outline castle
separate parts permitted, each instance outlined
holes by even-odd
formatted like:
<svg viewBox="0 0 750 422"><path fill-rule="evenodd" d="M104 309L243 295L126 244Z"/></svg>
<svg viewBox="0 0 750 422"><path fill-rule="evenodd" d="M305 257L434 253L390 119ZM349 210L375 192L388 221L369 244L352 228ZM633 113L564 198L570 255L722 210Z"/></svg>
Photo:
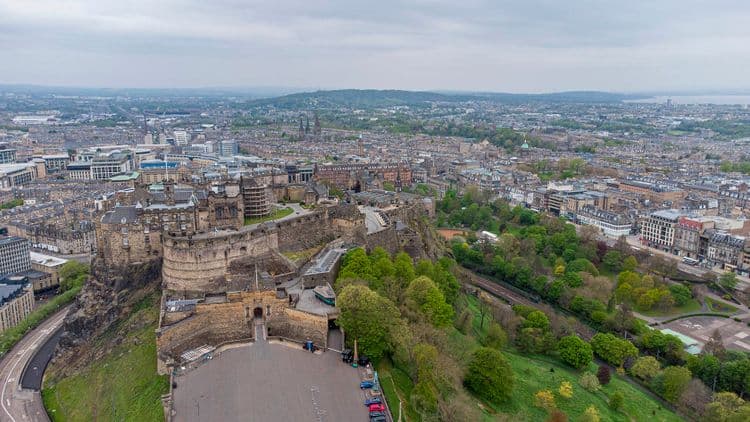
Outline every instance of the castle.
<svg viewBox="0 0 750 422"><path fill-rule="evenodd" d="M156 190L138 186L131 192L121 192L97 221L97 261L109 269L158 261L161 269L162 300L157 339L159 371L164 372L189 360L190 352L207 346L216 347L233 342L254 341L256 335L255 324L262 323L267 336L296 341L311 341L321 348L328 347L328 331L339 314L337 308L316 298L313 289L326 286L334 281L341 259L349 248L360 246L370 249L380 245L393 254L403 249L417 257L429 250L423 237L425 208L423 202L396 204L380 209L348 203L321 205L311 210L301 209L282 219L243 226L244 204L240 189L231 183L212 188L178 186L166 182Z"/></svg>

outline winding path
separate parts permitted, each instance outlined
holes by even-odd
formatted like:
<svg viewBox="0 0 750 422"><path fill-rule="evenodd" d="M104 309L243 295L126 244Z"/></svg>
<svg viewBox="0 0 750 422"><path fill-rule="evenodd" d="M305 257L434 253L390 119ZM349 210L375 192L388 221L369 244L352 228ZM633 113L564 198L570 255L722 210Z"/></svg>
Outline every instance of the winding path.
<svg viewBox="0 0 750 422"><path fill-rule="evenodd" d="M31 421L49 421L41 397L40 391L21 388L21 378L25 367L34 357L38 349L45 345L46 341L58 331L70 307L65 307L43 322L35 329L22 338L0 362L0 380L2 384L0 392L0 421L14 422Z"/></svg>

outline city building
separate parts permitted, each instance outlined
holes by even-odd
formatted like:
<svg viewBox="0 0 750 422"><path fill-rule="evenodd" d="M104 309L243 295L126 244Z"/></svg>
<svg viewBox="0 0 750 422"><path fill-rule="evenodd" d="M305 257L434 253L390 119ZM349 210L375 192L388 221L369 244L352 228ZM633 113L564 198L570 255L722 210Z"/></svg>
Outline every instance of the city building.
<svg viewBox="0 0 750 422"><path fill-rule="evenodd" d="M579 224L595 226L603 233L608 236L617 238L630 235L633 229L633 222L624 216L614 213L602 210L593 205L585 205L580 208L576 214L576 220Z"/></svg>
<svg viewBox="0 0 750 422"><path fill-rule="evenodd" d="M10 236L10 237L0 237L0 276L6 276L29 270L31 269L30 252L30 242L26 239L20 237Z"/></svg>
<svg viewBox="0 0 750 422"><path fill-rule="evenodd" d="M0 164L5 164L14 163L16 160L16 149L8 147L5 143L4 145L0 145Z"/></svg>
<svg viewBox="0 0 750 422"><path fill-rule="evenodd" d="M0 188L5 189L23 185L36 179L37 175L37 168L33 162L23 163L0 164Z"/></svg>
<svg viewBox="0 0 750 422"><path fill-rule="evenodd" d="M132 164L129 156L122 153L113 153L108 156L97 157L92 160L91 167L92 180L107 180L116 175L122 173L127 173L132 171Z"/></svg>
<svg viewBox="0 0 750 422"><path fill-rule="evenodd" d="M34 307L34 297L32 288L30 284L11 284L8 279L0 280L0 333L17 325L25 319L32 311Z"/></svg>
<svg viewBox="0 0 750 422"><path fill-rule="evenodd" d="M50 282L49 287L53 287L59 285L60 279L60 271L62 268L68 261L67 259L60 258L35 252L30 252L31 266L33 270L45 273L50 275ZM34 290L37 291L36 285Z"/></svg>
<svg viewBox="0 0 750 422"><path fill-rule="evenodd" d="M675 229L679 221L681 214L676 210L671 209L667 210L662 210L651 213L643 222L641 228L641 242L646 245L652 247L666 251L672 252L674 245L675 233Z"/></svg>
<svg viewBox="0 0 750 422"><path fill-rule="evenodd" d="M226 157L230 157L239 153L239 148L237 140L224 140L220 142L219 149L219 155Z"/></svg>

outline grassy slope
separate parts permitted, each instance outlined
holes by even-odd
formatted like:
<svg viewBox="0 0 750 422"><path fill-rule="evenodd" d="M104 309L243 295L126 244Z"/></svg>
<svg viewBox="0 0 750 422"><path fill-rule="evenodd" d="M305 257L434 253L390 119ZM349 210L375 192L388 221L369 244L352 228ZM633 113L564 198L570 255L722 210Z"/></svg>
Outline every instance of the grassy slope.
<svg viewBox="0 0 750 422"><path fill-rule="evenodd" d="M686 313L699 312L701 311L701 307L700 303L696 300L691 298L685 305L672 307L669 311L663 312L665 311L660 310L655 307L647 311L637 311L645 315L653 317L670 316L675 316L680 315Z"/></svg>
<svg viewBox="0 0 750 422"><path fill-rule="evenodd" d="M246 218L244 220L244 225L256 224L268 221L279 219L287 216L293 213L295 211L291 208L287 207L276 210L269 215L264 217Z"/></svg>
<svg viewBox="0 0 750 422"><path fill-rule="evenodd" d="M123 341L113 348L111 352L94 362L75 375L58 380L52 379L45 380L45 387L42 393L45 405L54 421L162 421L164 417L160 397L168 391L168 377L156 375L156 348L154 331L158 318L158 295L152 295L139 305L127 320L121 324L112 337L120 337Z"/></svg>
<svg viewBox="0 0 750 422"><path fill-rule="evenodd" d="M493 411L505 414L515 421L530 421L545 420L546 412L534 406L533 394L540 390L547 389L555 393L557 406L568 415L571 420L578 420L588 406L593 405L598 409L603 421L649 420L654 421L681 421L680 417L667 410L641 390L627 382L623 377L613 374L612 381L599 392L591 393L579 386L578 380L583 372L576 371L560 363L556 359L546 356L526 356L510 348L503 352L515 375L515 384L512 397L506 404L491 407ZM449 336L453 350L457 351L455 355L461 361L466 362L479 344L474 336L465 336L452 328ZM622 392L625 397L622 412L613 412L607 405L608 395L616 391ZM486 331L488 323L480 330L480 319L476 299L472 297L464 297L474 314L474 332L479 333ZM561 397L557 392L561 381L570 381L575 392L573 398L568 400ZM597 366L592 363L586 370L595 374ZM495 419L487 413L487 420ZM554 367L554 372L549 371Z"/></svg>

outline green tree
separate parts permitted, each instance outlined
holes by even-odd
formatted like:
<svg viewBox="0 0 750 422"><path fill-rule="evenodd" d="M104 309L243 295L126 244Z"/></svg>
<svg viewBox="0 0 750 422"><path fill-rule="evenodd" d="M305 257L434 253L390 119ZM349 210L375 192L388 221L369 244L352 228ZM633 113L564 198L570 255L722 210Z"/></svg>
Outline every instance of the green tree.
<svg viewBox="0 0 750 422"><path fill-rule="evenodd" d="M557 347L561 360L577 369L585 368L593 360L593 353L590 344L585 341L576 335L572 335L561 338L558 343Z"/></svg>
<svg viewBox="0 0 750 422"><path fill-rule="evenodd" d="M424 276L420 276L411 281L405 293L407 305L413 309L421 312L435 327L444 327L450 325L454 316L454 312L452 307L446 303L442 293L432 280Z"/></svg>
<svg viewBox="0 0 750 422"><path fill-rule="evenodd" d="M497 322L493 322L489 325L485 340L485 346L500 350L506 345L508 336L507 334Z"/></svg>
<svg viewBox="0 0 750 422"><path fill-rule="evenodd" d="M625 271L635 271L638 266L638 263L635 257L631 255L625 258L622 263L622 269Z"/></svg>
<svg viewBox="0 0 750 422"><path fill-rule="evenodd" d="M708 422L745 422L750 420L750 403L748 403L734 393L730 392L720 392L715 395L713 401L707 405L702 419Z"/></svg>
<svg viewBox="0 0 750 422"><path fill-rule="evenodd" d="M634 358L638 356L638 350L630 341L616 337L612 334L606 333L597 333L592 339L591 344L593 352L599 357L613 365L617 366L621 366L626 358L630 357Z"/></svg>
<svg viewBox="0 0 750 422"><path fill-rule="evenodd" d="M379 358L390 349L390 330L394 327L400 325L400 312L392 302L374 292L364 285L350 285L343 288L337 298L337 304L340 308L341 314L338 319L338 324L346 331L348 341L358 340L358 345L361 353L375 359Z"/></svg>
<svg viewBox="0 0 750 422"><path fill-rule="evenodd" d="M337 280L354 279L358 279L365 280L369 282L375 279L371 261L363 248L356 248L346 253L342 261L342 265Z"/></svg>
<svg viewBox="0 0 750 422"><path fill-rule="evenodd" d="M512 392L514 384L514 377L512 369L505 359L501 352L491 348L483 347L475 351L465 373L464 380L465 386L476 395L489 401L495 403L503 402L509 398Z"/></svg>
<svg viewBox="0 0 750 422"><path fill-rule="evenodd" d="M674 284L669 286L669 290L673 298L676 305L680 306L684 305L689 302L692 297L692 294L689 288L681 284Z"/></svg>
<svg viewBox="0 0 750 422"><path fill-rule="evenodd" d="M394 261L395 276L400 280L403 286L408 286L411 281L415 278L415 272L412 260L410 256L404 252L400 252L395 256Z"/></svg>
<svg viewBox="0 0 750 422"><path fill-rule="evenodd" d="M62 293L72 288L83 285L87 278L90 270L89 266L74 260L70 260L61 267L59 272L60 280L60 289Z"/></svg>
<svg viewBox="0 0 750 422"><path fill-rule="evenodd" d="M540 311L535 310L527 315L523 325L524 328L537 328L541 330L545 331L549 329L550 323L549 319L546 314Z"/></svg>
<svg viewBox="0 0 750 422"><path fill-rule="evenodd" d="M722 287L727 290L733 290L736 286L738 284L738 280L734 272L725 272L719 277L718 284Z"/></svg>
<svg viewBox="0 0 750 422"><path fill-rule="evenodd" d="M678 400L690 381L692 374L688 368L680 366L669 366L663 370L661 384L663 397L670 402L674 403Z"/></svg>
<svg viewBox="0 0 750 422"><path fill-rule="evenodd" d="M661 369L660 363L652 356L645 356L638 358L630 369L630 373L635 376L643 380L649 380L653 378L658 375Z"/></svg>
<svg viewBox="0 0 750 422"><path fill-rule="evenodd" d="M604 256L602 261L605 266L612 271L616 272L620 271L622 264L622 255L619 251L615 250L609 250Z"/></svg>

